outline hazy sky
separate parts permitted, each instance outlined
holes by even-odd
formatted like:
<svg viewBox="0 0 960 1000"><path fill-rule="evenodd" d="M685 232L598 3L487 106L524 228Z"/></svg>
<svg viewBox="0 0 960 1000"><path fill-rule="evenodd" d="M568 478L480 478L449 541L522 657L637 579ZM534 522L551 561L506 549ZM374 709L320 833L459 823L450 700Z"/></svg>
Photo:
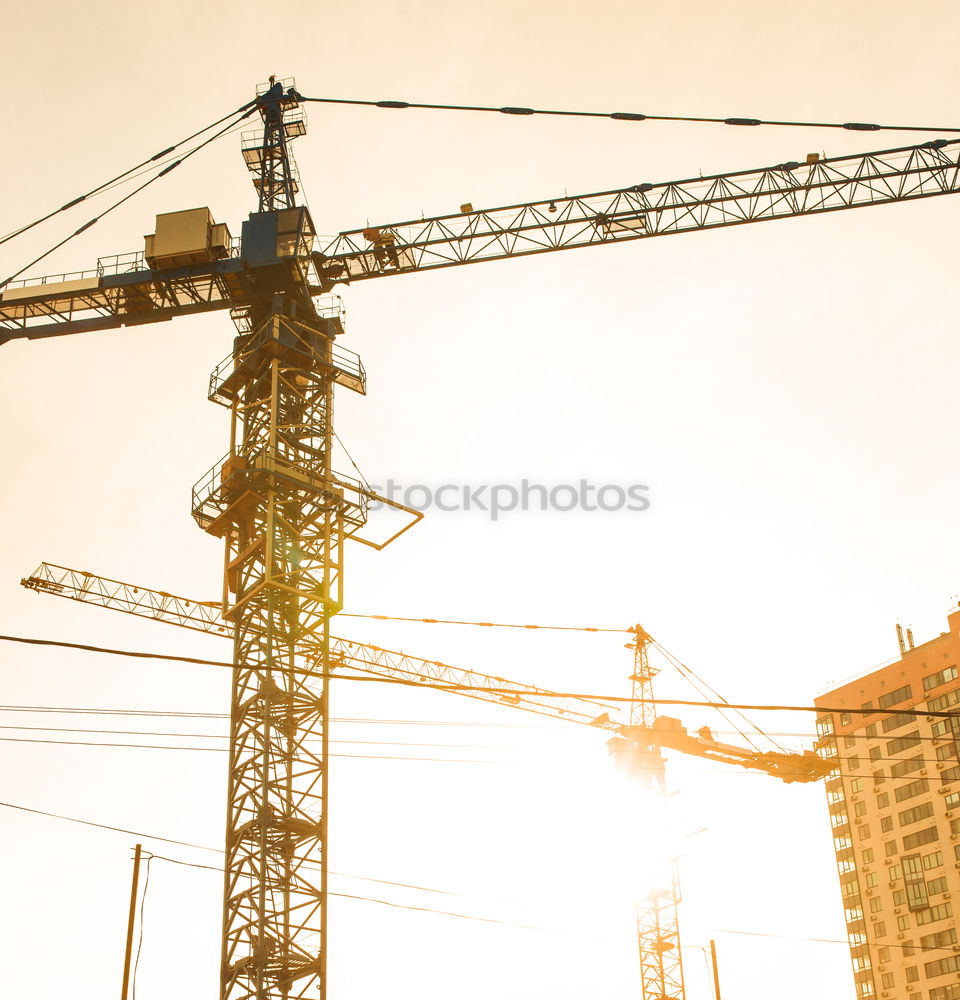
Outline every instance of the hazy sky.
<svg viewBox="0 0 960 1000"><path fill-rule="evenodd" d="M348 310L345 346L360 352L369 373L368 397L339 396L338 432L369 480L382 483L647 483L652 506L645 513L513 513L494 524L478 513L435 513L383 554L351 550L346 583L350 610L412 616L622 626L638 621L731 700L806 703L829 685L893 656L898 618L922 641L941 630L959 587L954 303L956 202L947 198L368 282L341 292ZM246 102L267 75L294 76L305 95L690 115L955 126L957 7L945 2L806 3L434 2L339 4L118 3L18 5L5 16L5 234ZM505 921L486 923L338 897L332 904L331 997L352 1000L386 991L398 998L640 995L628 900L649 837L634 789L612 770L602 738L437 694L339 686L333 712L338 743L332 782L331 859L337 892ZM0 369L3 541L0 551L1 632L225 658L227 643L24 592L17 582L43 559L204 599L219 596L220 547L192 523L189 486L228 449L226 413L205 400L208 372L231 348L233 326L218 314L154 326L3 347ZM915 135L401 112L313 105L295 155L319 232L576 193L905 144ZM846 945L811 941L845 937L823 792L696 761L674 760L670 779L685 838L683 934L691 999L709 996L702 946L717 938L726 996L852 997ZM91 1000L118 989L132 844L138 838L0 809L4 901L0 930L9 990L37 997ZM216 848L222 840L225 754L0 742L0 800ZM226 671L0 645L5 704L221 713L230 704ZM348 621L339 633L543 686L627 694L630 657L619 638ZM214 996L219 959L220 882L216 873L156 860L150 870L138 998ZM157 213L206 205L237 234L256 197L232 134L38 266L35 274L94 267L98 256L140 249ZM0 724L215 734L223 720L0 712ZM0 249L5 276L97 213L90 205ZM215 853L145 840L154 853L215 866ZM770 731L812 735L810 716L755 717ZM74 739L147 744L142 735L78 735ZM689 697L689 687L664 672L661 693ZM399 889L356 877L411 883L459 895ZM1 736L65 740L65 733L9 730ZM723 720L690 712L684 721L728 729Z"/></svg>

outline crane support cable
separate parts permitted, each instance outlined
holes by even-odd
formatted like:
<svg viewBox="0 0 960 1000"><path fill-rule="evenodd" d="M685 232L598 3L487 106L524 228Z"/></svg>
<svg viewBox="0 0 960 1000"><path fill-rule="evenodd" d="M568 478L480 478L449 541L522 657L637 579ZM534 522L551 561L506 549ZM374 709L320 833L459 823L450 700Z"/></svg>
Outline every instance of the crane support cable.
<svg viewBox="0 0 960 1000"><path fill-rule="evenodd" d="M603 118L621 121L657 121L720 124L741 127L770 126L837 129L862 132L871 131L903 131L960 133L960 128L877 124L851 121L845 122L790 121L745 117L732 117L720 118L700 116L682 116L660 115L631 112L601 112L543 109L515 106L485 106L421 103L392 100L382 100L376 101L334 98L300 97L303 102L372 107L403 110L408 109L484 112L490 112L516 116L529 116L538 115L568 117Z"/></svg>
<svg viewBox="0 0 960 1000"><path fill-rule="evenodd" d="M660 705L717 708L762 711L813 712L823 714L843 712L865 716L882 716L905 715L921 718L956 718L960 712L937 711L899 708L881 710L809 705L762 704L718 701L650 698L651 704ZM0 635L0 641L64 648L137 658L145 658L214 666L234 669L234 663L178 655L126 650L56 640ZM305 675L319 679L394 684L443 691L480 691L496 693L496 689L462 684L435 683L425 680L408 680L394 677L360 676L318 671L304 671ZM632 698L622 696L548 691L537 689L537 696L548 698L574 698L592 701L630 704ZM512 695L516 689L506 686L499 691L505 695Z"/></svg>
<svg viewBox="0 0 960 1000"><path fill-rule="evenodd" d="M83 194L72 199L60 207L0 238L0 246L41 224L56 215L70 209L101 192L113 186L143 168L163 159L180 147L242 112L247 111L255 101L245 104L212 123L160 151Z"/></svg>
<svg viewBox="0 0 960 1000"><path fill-rule="evenodd" d="M535 630L577 631L595 633L605 633L628 634L632 631L628 628L609 628L582 626L570 626L474 621L449 620L441 619L404 617L375 614L352 613L340 612L337 617L372 619L376 620L410 622L415 623L459 625L484 627Z"/></svg>
<svg viewBox="0 0 960 1000"><path fill-rule="evenodd" d="M0 289L76 237L81 234L157 180L174 170L190 157L234 128L236 124L254 111L255 107L231 113L229 123L217 132L186 152L178 159L172 161L127 194L90 219L74 231L2 281L0 281Z"/></svg>

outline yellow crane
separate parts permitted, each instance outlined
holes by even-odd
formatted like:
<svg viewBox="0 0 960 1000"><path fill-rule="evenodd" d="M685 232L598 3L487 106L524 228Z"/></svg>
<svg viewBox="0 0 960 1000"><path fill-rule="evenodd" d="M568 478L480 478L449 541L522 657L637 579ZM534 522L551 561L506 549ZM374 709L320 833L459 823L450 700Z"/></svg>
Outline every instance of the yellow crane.
<svg viewBox="0 0 960 1000"><path fill-rule="evenodd" d="M657 183L633 183L621 189L479 210L465 204L458 214L348 230L321 246L308 208L296 203L301 184L288 145L306 130L302 98L291 81L272 81L226 121L223 131L254 115L259 129L243 140L243 155L258 194L258 208L242 223L239 241L204 208L161 214L142 251L101 258L85 272L5 281L0 299L0 343L166 321L187 314L228 309L237 331L232 352L211 376L209 398L232 411L228 452L194 485L191 510L200 528L224 540L224 612L234 643L220 1000L326 997L327 681L334 653L329 622L343 606L344 546L349 539L379 547L389 542L366 532L369 503L376 498L363 484L334 470L332 461L334 388L365 392L365 372L358 356L334 344L344 327L338 303L318 297L339 286L385 276L925 198L960 191L959 140L937 140L857 155L789 161L756 169ZM307 863L321 867L320 884L307 871Z"/></svg>

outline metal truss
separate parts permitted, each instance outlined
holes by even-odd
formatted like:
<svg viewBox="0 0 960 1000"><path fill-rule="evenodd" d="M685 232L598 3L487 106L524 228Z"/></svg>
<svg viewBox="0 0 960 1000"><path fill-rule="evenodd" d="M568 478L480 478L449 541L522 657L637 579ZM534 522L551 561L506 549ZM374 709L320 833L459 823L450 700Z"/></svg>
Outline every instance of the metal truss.
<svg viewBox="0 0 960 1000"><path fill-rule="evenodd" d="M375 277L651 237L923 198L960 191L959 140L936 140L927 144L805 163L789 162L766 168L663 183L644 183L622 189L356 230L341 233L316 257L320 272L332 280L349 282Z"/></svg>
<svg viewBox="0 0 960 1000"><path fill-rule="evenodd" d="M765 168L662 183L643 183L622 189L342 232L307 258L285 262L305 269L312 294L328 291L338 283L535 254L926 198L960 191L960 140L936 140L924 144L806 163L790 162ZM0 343L19 337L34 338L167 320L182 314L248 306L262 296L234 247L231 258L216 264L174 269L149 270L140 254L128 254L98 265L97 270L10 283L0 298ZM273 200L286 199L289 186L280 161L257 159L266 147L263 139L244 153L254 173L280 170L269 182ZM286 110L283 133L289 139L303 123ZM295 168L289 179L296 189Z"/></svg>
<svg viewBox="0 0 960 1000"><path fill-rule="evenodd" d="M675 883L672 889L651 893L638 909L637 924L642 996L643 1000L684 1000L685 996L677 916L678 891Z"/></svg>
<svg viewBox="0 0 960 1000"><path fill-rule="evenodd" d="M224 616L233 626L234 644L221 979L221 1000L264 1000L326 996L327 673L330 619L342 606L342 546L348 529L364 521L363 509L332 482L332 403L337 371L332 358L332 339L340 330L339 319L299 315L297 306L278 295L265 315L254 311L243 317L235 348L235 368L244 374L233 386L230 456L193 493L193 515L204 531L225 539ZM305 658L302 643L310 636L321 671Z"/></svg>
<svg viewBox="0 0 960 1000"><path fill-rule="evenodd" d="M420 685L429 684L461 696L611 731L618 731L623 727L616 717L618 710L612 703L558 695L550 690L353 640L330 636L329 668L334 672L350 669L366 674ZM215 635L229 635L231 630L222 617L222 607L219 602L200 602L43 562L32 574L20 582L28 589ZM312 637L306 637L301 644L310 665L306 674L317 676L319 647Z"/></svg>

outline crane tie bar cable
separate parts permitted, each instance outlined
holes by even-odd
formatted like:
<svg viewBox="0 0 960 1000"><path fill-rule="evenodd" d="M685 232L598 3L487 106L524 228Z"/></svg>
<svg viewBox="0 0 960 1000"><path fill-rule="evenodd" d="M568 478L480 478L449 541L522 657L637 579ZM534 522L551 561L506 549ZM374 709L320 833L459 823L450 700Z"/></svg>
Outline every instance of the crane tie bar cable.
<svg viewBox="0 0 960 1000"><path fill-rule="evenodd" d="M446 620L442 619L403 617L373 614L349 613L341 612L338 617L362 618L366 619L433 624L445 624L500 628L508 628L532 630L545 630L578 631L594 633L605 633L628 634L633 630L626 628L609 628L578 626L565 626L474 621Z"/></svg>
<svg viewBox="0 0 960 1000"><path fill-rule="evenodd" d="M240 113L247 111L256 102L248 102L239 108L231 112L214 122L171 145L107 181L76 197L38 219L0 238L0 246L60 213L66 211L110 187L139 170L160 160L182 146Z"/></svg>
<svg viewBox="0 0 960 1000"><path fill-rule="evenodd" d="M369 101L333 98L300 97L305 102L375 107L389 109L417 109L459 111L490 112L516 116L542 115L568 117L605 118L621 121L662 121L717 124L752 127L761 125L812 128L827 128L861 132L882 130L960 133L960 128L892 125L858 122L817 122L772 120L744 117L733 117L721 118L697 116L674 116L624 112L598 112L542 109L514 106L503 107L420 103L392 100Z"/></svg>
<svg viewBox="0 0 960 1000"><path fill-rule="evenodd" d="M241 121L252 113L255 107L244 107L226 117L232 119L224 127L184 153L181 157L168 164L152 176L82 225L74 232L64 238L0 282L1 289L39 262L91 227L160 178L168 174L193 155L230 131Z"/></svg>

